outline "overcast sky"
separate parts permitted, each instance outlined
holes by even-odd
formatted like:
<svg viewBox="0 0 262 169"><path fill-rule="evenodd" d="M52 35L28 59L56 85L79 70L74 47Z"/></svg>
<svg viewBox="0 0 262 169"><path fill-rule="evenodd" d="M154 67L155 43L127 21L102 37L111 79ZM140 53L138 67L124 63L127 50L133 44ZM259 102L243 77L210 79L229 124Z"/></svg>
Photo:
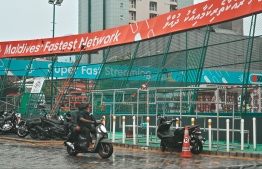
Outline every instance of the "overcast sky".
<svg viewBox="0 0 262 169"><path fill-rule="evenodd" d="M0 28L0 41L26 40L31 39L47 38L52 37L53 6L54 5L49 4L47 0L0 0L0 17L1 21ZM55 19L56 17L55 26L55 36L61 36L78 33L78 12L77 14L78 6L78 0L64 0L61 6L56 6Z"/></svg>
<svg viewBox="0 0 262 169"><path fill-rule="evenodd" d="M0 41L26 40L31 39L47 38L52 37L53 6L48 3L48 0L0 0L0 17L1 21L0 28ZM61 6L56 6L55 19L55 36L61 36L78 33L78 0L64 0ZM202 1L200 0L194 0L197 1Z"/></svg>
<svg viewBox="0 0 262 169"><path fill-rule="evenodd" d="M47 38L52 37L53 6L48 3L48 0L0 0L0 17L1 21L0 28L0 41L26 40L33 39ZM56 6L55 19L55 36L63 36L78 33L78 0L64 0L61 6ZM196 3L201 2L206 0L194 0Z"/></svg>

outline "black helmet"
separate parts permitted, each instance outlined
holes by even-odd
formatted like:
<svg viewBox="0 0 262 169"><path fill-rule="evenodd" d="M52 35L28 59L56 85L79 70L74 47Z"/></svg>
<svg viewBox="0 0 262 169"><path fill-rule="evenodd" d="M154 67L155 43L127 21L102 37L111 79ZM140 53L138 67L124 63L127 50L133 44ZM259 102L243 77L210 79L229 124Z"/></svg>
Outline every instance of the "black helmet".
<svg viewBox="0 0 262 169"><path fill-rule="evenodd" d="M78 108L79 110L83 110L87 108L89 105L89 103L81 103Z"/></svg>

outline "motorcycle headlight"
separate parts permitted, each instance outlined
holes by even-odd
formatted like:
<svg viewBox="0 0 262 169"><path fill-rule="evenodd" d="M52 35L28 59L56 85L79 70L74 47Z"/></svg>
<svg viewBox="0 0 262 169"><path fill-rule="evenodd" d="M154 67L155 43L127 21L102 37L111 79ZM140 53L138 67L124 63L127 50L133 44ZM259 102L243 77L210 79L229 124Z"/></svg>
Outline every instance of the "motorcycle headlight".
<svg viewBox="0 0 262 169"><path fill-rule="evenodd" d="M107 131L105 127L106 126L101 125L100 128L100 129L103 133L107 133Z"/></svg>

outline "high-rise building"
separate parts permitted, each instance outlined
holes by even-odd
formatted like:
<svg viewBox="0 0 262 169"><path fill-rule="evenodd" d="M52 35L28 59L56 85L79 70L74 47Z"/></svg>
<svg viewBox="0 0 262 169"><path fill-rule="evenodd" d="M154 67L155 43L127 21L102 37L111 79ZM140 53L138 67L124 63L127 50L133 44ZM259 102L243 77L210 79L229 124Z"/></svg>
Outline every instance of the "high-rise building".
<svg viewBox="0 0 262 169"><path fill-rule="evenodd" d="M158 16L159 15L172 11L177 9L177 5L176 0L160 0L162 1L156 0L79 0L79 33L93 32L118 26L125 25L131 23L137 22Z"/></svg>
<svg viewBox="0 0 262 169"><path fill-rule="evenodd" d="M178 5L177 4L178 8L179 9L184 8L190 6L194 4L194 0L176 0Z"/></svg>
<svg viewBox="0 0 262 169"><path fill-rule="evenodd" d="M176 0L79 0L79 33L85 33L98 31L107 29L128 24L137 22L158 16L159 15L173 11L177 9L177 5ZM83 57L82 62L92 63L96 63L101 62L102 58L101 54L91 54L96 57Z"/></svg>
<svg viewBox="0 0 262 169"><path fill-rule="evenodd" d="M98 31L137 22L158 16L165 13L190 6L194 4L194 0L79 0L79 33L85 33ZM243 35L243 19L237 20L219 24L212 26L216 32L221 33L226 33L239 35ZM83 57L82 62L93 63L98 63L102 61L102 52L99 54L92 54L87 57Z"/></svg>

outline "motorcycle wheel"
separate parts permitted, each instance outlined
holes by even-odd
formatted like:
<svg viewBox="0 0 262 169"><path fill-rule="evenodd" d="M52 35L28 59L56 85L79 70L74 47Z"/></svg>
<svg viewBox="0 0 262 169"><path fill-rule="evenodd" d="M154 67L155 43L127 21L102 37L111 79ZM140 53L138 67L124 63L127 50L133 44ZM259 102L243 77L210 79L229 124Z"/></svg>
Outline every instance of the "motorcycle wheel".
<svg viewBox="0 0 262 169"><path fill-rule="evenodd" d="M203 144L202 143L198 138L194 137L192 138L191 139L191 152L192 154L196 154L196 155L201 153L203 149Z"/></svg>
<svg viewBox="0 0 262 169"><path fill-rule="evenodd" d="M36 139L38 138L36 129L32 128L31 127L30 132L29 134L31 138Z"/></svg>
<svg viewBox="0 0 262 169"><path fill-rule="evenodd" d="M101 144L98 149L99 154L102 158L106 159L104 158L108 158L112 155L113 151L113 145L110 143L99 143Z"/></svg>
<svg viewBox="0 0 262 169"><path fill-rule="evenodd" d="M163 153L165 151L166 147L161 140L160 145L160 149Z"/></svg>
<svg viewBox="0 0 262 169"><path fill-rule="evenodd" d="M38 132L37 135L37 137L41 140L46 140L47 139L47 135L46 134L42 132Z"/></svg>
<svg viewBox="0 0 262 169"><path fill-rule="evenodd" d="M47 138L47 134L43 132L39 131L37 133L37 137L41 140L46 140ZM44 126L43 128L45 129Z"/></svg>
<svg viewBox="0 0 262 169"><path fill-rule="evenodd" d="M56 138L56 134L51 130L49 131L48 132L48 137L51 139L55 139Z"/></svg>
<svg viewBox="0 0 262 169"><path fill-rule="evenodd" d="M28 135L27 128L24 124L23 124L19 126L17 130L17 135L22 138L26 137Z"/></svg>
<svg viewBox="0 0 262 169"><path fill-rule="evenodd" d="M71 147L67 146L67 150L68 154L72 156L75 156L79 153L75 151L71 148Z"/></svg>

